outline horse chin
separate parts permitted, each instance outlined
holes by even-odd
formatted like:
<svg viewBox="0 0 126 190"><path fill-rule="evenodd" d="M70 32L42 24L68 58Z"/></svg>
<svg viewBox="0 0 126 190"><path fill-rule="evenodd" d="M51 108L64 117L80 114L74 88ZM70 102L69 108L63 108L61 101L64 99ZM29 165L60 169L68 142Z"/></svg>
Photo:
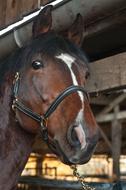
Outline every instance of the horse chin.
<svg viewBox="0 0 126 190"><path fill-rule="evenodd" d="M86 164L91 158L95 148L94 144L87 144L85 148L79 151L75 154L69 158L69 162L72 164L80 164L78 165Z"/></svg>
<svg viewBox="0 0 126 190"><path fill-rule="evenodd" d="M65 144L63 148L62 149L58 141L56 140L54 140L53 143L50 143L50 147L53 152L54 153L55 153L64 164L69 165L79 164L80 165L87 163L91 158L92 154L93 154L96 143L95 146L93 142L93 144L89 143L87 143L84 149L74 149L72 152L72 154L68 154L72 151L70 150L71 151L66 151L64 150L68 148L65 148Z"/></svg>

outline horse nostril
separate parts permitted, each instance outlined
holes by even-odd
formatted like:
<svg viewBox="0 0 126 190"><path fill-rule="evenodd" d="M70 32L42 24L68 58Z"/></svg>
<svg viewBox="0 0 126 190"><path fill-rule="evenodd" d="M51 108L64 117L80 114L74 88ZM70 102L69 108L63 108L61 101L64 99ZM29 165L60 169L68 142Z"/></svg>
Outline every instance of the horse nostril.
<svg viewBox="0 0 126 190"><path fill-rule="evenodd" d="M78 126L72 126L70 127L69 127L67 135L68 142L69 142L71 146L78 147L82 146L81 145L80 141L79 141L75 128Z"/></svg>

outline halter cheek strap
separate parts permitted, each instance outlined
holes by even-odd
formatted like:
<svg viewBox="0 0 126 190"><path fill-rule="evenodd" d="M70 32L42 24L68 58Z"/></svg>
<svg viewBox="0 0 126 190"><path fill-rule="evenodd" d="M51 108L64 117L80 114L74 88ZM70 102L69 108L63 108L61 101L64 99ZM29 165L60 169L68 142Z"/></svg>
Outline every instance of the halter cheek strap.
<svg viewBox="0 0 126 190"><path fill-rule="evenodd" d="M78 91L81 91L86 97L88 100L88 94L86 90L83 87L79 86L72 85L67 88L57 96L57 97L52 103L47 110L43 115L37 114L39 113L34 112L29 108L24 105L23 103L18 100L18 94L20 79L19 73L17 72L15 76L14 84L13 89L13 93L14 97L12 105L12 109L15 111L17 109L22 112L26 115L39 123L40 123L40 128L42 135L44 141L48 142L48 137L47 122L50 115L55 111L58 106L64 99L65 98L71 94Z"/></svg>
<svg viewBox="0 0 126 190"><path fill-rule="evenodd" d="M48 140L47 124L48 117L45 117L37 113L33 112L30 108L26 107L23 103L18 100L18 93L20 81L20 77L18 71L15 75L15 77L13 89L13 95L14 97L12 105L12 109L15 113L16 112L16 108L17 109L26 115L39 123L40 123L40 131L42 135L43 140L47 142Z"/></svg>

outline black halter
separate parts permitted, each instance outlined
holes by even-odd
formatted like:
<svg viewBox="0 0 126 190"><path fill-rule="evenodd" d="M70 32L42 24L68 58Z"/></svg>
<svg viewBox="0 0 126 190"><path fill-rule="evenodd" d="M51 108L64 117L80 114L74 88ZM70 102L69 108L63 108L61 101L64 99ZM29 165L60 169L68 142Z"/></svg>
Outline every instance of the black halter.
<svg viewBox="0 0 126 190"><path fill-rule="evenodd" d="M88 94L86 90L83 87L79 86L72 85L67 88L57 96L57 97L52 103L47 110L43 115L41 115L32 111L31 109L27 107L21 102L18 99L19 82L20 78L18 71L15 76L14 85L13 90L14 98L12 106L12 108L15 112L15 109L17 109L24 113L26 115L33 119L39 123L40 123L40 127L42 134L43 140L47 142L48 142L48 134L47 125L47 121L49 117L55 110L58 106L63 100L65 98L71 94L77 91L81 91L87 98L88 100Z"/></svg>

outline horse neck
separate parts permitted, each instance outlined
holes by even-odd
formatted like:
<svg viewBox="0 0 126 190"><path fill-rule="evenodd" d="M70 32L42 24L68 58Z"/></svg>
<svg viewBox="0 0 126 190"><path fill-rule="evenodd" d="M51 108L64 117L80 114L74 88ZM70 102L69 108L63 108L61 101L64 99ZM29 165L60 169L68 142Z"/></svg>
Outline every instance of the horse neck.
<svg viewBox="0 0 126 190"><path fill-rule="evenodd" d="M14 114L11 108L11 87L8 86L10 85L6 85L6 87L4 90L4 94L3 98L0 99L0 174L1 172L0 179L0 190L6 189L7 190L12 190L16 189L14 188L21 173L26 163L28 158L31 151L32 145L34 141L34 137L33 135L28 133L24 130L21 127L15 120Z"/></svg>

